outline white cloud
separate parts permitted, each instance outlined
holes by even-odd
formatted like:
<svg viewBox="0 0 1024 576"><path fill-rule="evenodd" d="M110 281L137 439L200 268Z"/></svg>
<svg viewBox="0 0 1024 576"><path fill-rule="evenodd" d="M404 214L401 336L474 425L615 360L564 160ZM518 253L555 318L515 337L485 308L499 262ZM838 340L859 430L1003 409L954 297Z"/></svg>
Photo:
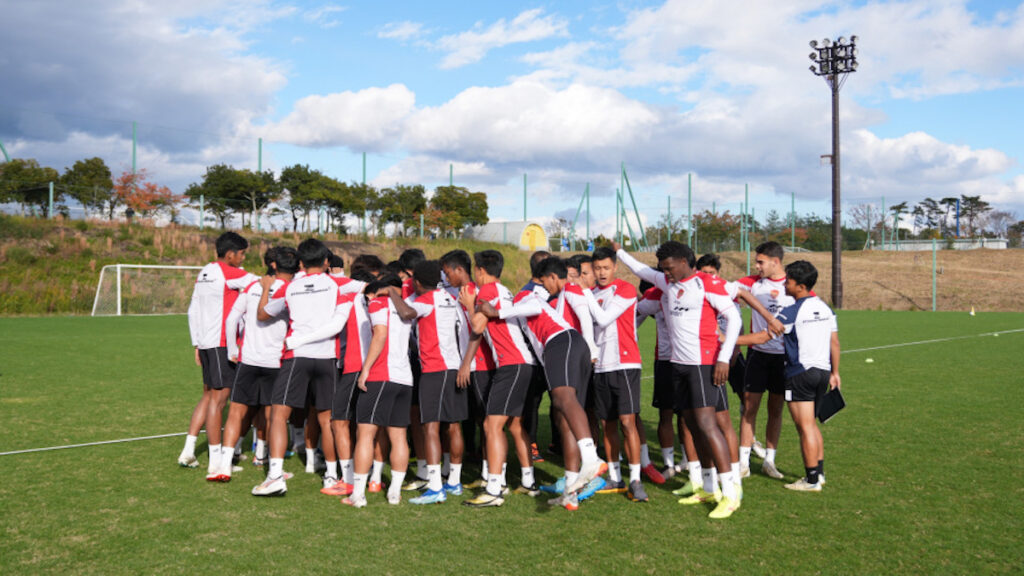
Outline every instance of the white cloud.
<svg viewBox="0 0 1024 576"><path fill-rule="evenodd" d="M334 18L333 15L338 14L348 9L339 5L328 4L309 11L303 14L303 19L320 27L326 29L334 28L340 24L340 21Z"/></svg>
<svg viewBox="0 0 1024 576"><path fill-rule="evenodd" d="M406 21L400 22L391 22L384 25L377 33L377 38L405 41L414 40L423 36L427 33L422 23Z"/></svg>
<svg viewBox="0 0 1024 576"><path fill-rule="evenodd" d="M568 35L568 21L556 15L544 15L543 9L532 9L521 13L510 21L500 19L486 28L480 22L471 30L441 37L435 44L436 48L448 53L441 62L441 68L447 69L457 68L480 61L491 50L513 44L532 42L553 37L563 37Z"/></svg>

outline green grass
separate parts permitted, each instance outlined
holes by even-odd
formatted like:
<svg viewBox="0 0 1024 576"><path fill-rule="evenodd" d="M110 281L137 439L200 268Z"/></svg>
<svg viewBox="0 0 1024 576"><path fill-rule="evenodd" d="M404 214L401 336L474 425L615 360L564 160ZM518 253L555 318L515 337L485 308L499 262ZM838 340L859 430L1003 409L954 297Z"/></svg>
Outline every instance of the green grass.
<svg viewBox="0 0 1024 576"><path fill-rule="evenodd" d="M642 506L614 496L598 496L575 513L548 509L542 501L515 495L500 509L469 510L453 501L436 507L389 506L377 495L364 510L351 510L318 493L319 480L303 474L297 459L284 464L297 474L285 499L258 500L247 494L260 475L248 465L229 485L207 485L202 470L183 470L174 464L183 439L176 438L0 457L5 472L0 487L0 573L297 573L334 569L343 573L693 573L1016 573L1024 563L1018 536L1024 532L1024 436L1021 380L1024 333L1012 333L843 355L842 375L849 408L823 428L829 486L820 494L798 494L757 473L745 482L745 503L732 519L716 523L705 518L708 509L677 506L667 487L648 486L651 502ZM49 318L0 318L0 451L122 438L183 431L200 389L183 317L127 318ZM844 312L839 317L841 339L846 350L1023 328L1023 314ZM795 432L787 419L777 463L790 479L802 474ZM554 463L541 464L541 479L550 479L559 470ZM644 410L654 455L654 412ZM642 332L644 351L651 348L650 324Z"/></svg>

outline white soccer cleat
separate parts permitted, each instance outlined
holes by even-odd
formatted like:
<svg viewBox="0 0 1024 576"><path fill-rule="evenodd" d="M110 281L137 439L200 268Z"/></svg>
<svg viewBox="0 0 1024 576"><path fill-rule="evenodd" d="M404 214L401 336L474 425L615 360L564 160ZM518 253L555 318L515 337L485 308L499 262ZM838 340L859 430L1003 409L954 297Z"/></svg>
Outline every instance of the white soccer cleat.
<svg viewBox="0 0 1024 576"><path fill-rule="evenodd" d="M392 505L397 505L401 504L402 500L401 493L397 491L393 492L389 490L387 496L387 502Z"/></svg>
<svg viewBox="0 0 1024 576"><path fill-rule="evenodd" d="M806 477L805 477L784 486L789 490L799 491L820 492L822 489L820 481L819 483L813 484L809 483Z"/></svg>
<svg viewBox="0 0 1024 576"><path fill-rule="evenodd" d="M740 478L747 478L751 476L750 467L748 466L741 466L740 471Z"/></svg>
<svg viewBox="0 0 1024 576"><path fill-rule="evenodd" d="M783 479L784 475L778 470L774 462L766 461L762 465L762 473L774 479Z"/></svg>
<svg viewBox="0 0 1024 576"><path fill-rule="evenodd" d="M283 495L287 492L287 488L285 480L283 476L274 479L268 478L262 483L252 489L252 494L255 496L276 496Z"/></svg>
<svg viewBox="0 0 1024 576"><path fill-rule="evenodd" d="M755 439L752 445L752 450L755 455L762 460L766 457L767 453L765 448L761 442Z"/></svg>
<svg viewBox="0 0 1024 576"><path fill-rule="evenodd" d="M566 485L565 494L573 494L582 490L594 478L603 474L607 471L608 467L605 461L599 459L582 465L578 477L572 485Z"/></svg>
<svg viewBox="0 0 1024 576"><path fill-rule="evenodd" d="M179 466L187 468L197 468L199 464L198 459L193 455L183 454L179 456L178 461Z"/></svg>

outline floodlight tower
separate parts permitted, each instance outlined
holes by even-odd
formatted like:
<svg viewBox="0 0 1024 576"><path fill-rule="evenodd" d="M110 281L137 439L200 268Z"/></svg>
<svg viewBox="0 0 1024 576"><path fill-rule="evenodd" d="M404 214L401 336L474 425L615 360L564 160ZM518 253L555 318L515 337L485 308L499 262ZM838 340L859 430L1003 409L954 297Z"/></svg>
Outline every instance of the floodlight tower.
<svg viewBox="0 0 1024 576"><path fill-rule="evenodd" d="M832 93L832 152L831 156L832 172L832 302L834 307L843 308L843 291L841 275L841 254L842 244L841 221L840 178L839 92L848 74L857 70L857 36L851 36L848 41L843 36L833 41L827 38L820 42L813 40L809 43L812 50L808 57L815 63L810 66L811 73L824 78Z"/></svg>

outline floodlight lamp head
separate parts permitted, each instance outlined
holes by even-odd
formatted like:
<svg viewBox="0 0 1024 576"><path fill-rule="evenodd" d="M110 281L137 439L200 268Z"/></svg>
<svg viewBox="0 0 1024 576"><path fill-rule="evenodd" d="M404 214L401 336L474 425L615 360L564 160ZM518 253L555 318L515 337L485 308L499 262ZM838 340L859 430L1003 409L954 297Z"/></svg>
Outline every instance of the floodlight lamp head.
<svg viewBox="0 0 1024 576"><path fill-rule="evenodd" d="M845 37L841 36L837 39L836 43L837 45L841 45L845 44Z"/></svg>
<svg viewBox="0 0 1024 576"><path fill-rule="evenodd" d="M859 65L860 64L856 61L853 61L851 64L851 69L855 71L856 70L858 69Z"/></svg>
<svg viewBox="0 0 1024 576"><path fill-rule="evenodd" d="M856 44L858 40L858 36L854 35L852 35L850 39L850 43L852 44Z"/></svg>
<svg viewBox="0 0 1024 576"><path fill-rule="evenodd" d="M813 61L816 61L817 59L817 53L815 52L813 52L809 54L809 59Z"/></svg>
<svg viewBox="0 0 1024 576"><path fill-rule="evenodd" d="M809 68L812 73L817 74L817 70L816 66L812 65Z"/></svg>
<svg viewBox="0 0 1024 576"><path fill-rule="evenodd" d="M825 38L824 40L823 38L822 45L827 48L831 46L831 40L827 38Z"/></svg>
<svg viewBox="0 0 1024 576"><path fill-rule="evenodd" d="M812 40L809 44L812 49L816 49L818 45L818 43L816 40Z"/></svg>

